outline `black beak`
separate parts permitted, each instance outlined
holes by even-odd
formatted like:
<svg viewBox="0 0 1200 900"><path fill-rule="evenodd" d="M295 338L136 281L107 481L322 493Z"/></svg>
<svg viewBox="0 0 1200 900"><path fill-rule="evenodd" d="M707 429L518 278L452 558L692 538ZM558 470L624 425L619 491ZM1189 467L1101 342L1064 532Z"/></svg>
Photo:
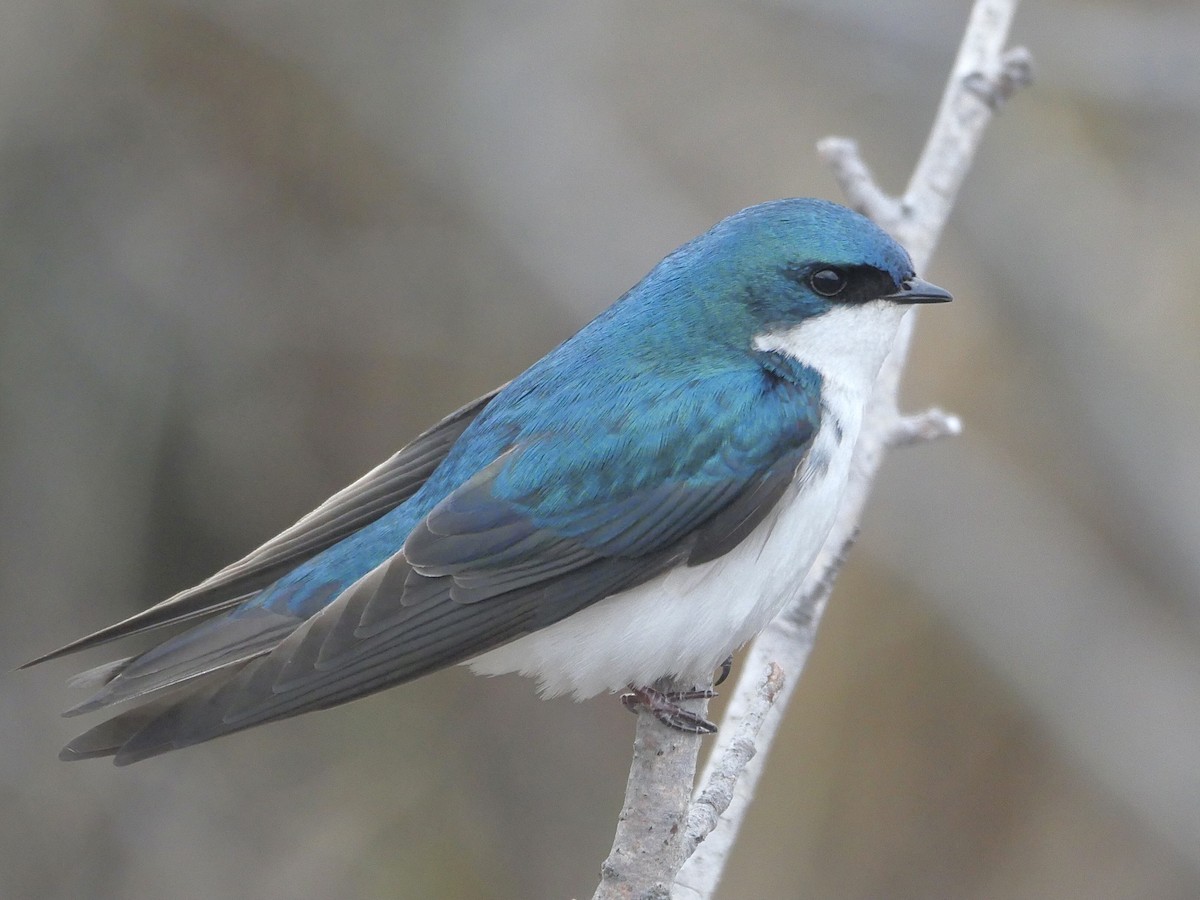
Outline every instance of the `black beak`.
<svg viewBox="0 0 1200 900"><path fill-rule="evenodd" d="M905 304L950 302L953 296L947 291L920 278L913 277L903 283L897 292L882 297L879 299Z"/></svg>

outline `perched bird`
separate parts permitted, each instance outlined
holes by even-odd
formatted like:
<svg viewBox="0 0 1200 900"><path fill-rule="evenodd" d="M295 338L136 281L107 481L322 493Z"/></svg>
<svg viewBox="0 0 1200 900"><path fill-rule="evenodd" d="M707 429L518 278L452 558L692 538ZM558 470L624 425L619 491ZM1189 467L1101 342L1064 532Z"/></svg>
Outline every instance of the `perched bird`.
<svg viewBox="0 0 1200 900"><path fill-rule="evenodd" d="M797 592L835 520L871 386L909 304L949 301L949 293L916 277L906 251L868 219L831 202L789 198L746 208L672 253L608 310L509 383L463 407L266 544L188 590L28 664L166 625L204 620L141 654L91 670L74 681L100 690L68 715L138 701L68 744L63 760L112 755L121 765L267 722L342 703L459 662L487 675L516 672L536 678L544 696L626 690L672 725L701 732L715 727L651 686L663 677L705 685L720 662L765 626Z"/></svg>

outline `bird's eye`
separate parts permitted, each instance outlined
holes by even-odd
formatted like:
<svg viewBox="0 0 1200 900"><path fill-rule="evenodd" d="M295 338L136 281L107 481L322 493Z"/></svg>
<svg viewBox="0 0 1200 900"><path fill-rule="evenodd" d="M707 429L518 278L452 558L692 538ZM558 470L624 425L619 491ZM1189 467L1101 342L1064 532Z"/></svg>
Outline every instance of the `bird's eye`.
<svg viewBox="0 0 1200 900"><path fill-rule="evenodd" d="M809 278L810 285L815 292L825 297L834 297L844 291L848 283L848 279L845 273L839 269L832 267L824 267L812 272Z"/></svg>

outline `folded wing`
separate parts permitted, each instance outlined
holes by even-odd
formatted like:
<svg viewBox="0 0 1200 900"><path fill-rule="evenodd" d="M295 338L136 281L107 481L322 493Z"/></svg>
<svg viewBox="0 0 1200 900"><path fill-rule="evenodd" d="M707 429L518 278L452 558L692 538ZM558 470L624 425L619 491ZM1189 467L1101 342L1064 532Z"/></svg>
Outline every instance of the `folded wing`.
<svg viewBox="0 0 1200 900"><path fill-rule="evenodd" d="M225 667L218 678L203 662L193 667L194 687L172 695L170 683L159 686L145 705L104 723L67 746L64 759L113 754L120 765L266 722L341 703L470 658L517 637L545 627L598 600L638 584L674 566L698 563L719 556L745 538L776 504L805 458L817 424L816 398L744 378L715 391L674 394L661 422L671 430L624 434L606 451L572 452L581 442L579 435L534 435L520 441L449 493L413 527L401 549L267 649ZM246 639L236 631L236 614L219 619L205 653L221 656L220 623L228 621L229 646Z"/></svg>

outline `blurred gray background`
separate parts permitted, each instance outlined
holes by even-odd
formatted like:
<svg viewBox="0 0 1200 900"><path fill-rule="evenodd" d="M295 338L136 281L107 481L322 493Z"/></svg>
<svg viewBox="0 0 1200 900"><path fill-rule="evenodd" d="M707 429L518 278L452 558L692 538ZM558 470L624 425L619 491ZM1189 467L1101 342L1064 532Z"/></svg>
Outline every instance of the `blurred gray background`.
<svg viewBox="0 0 1200 900"><path fill-rule="evenodd" d="M561 898L590 895L619 810L634 720L614 700L538 702L526 681L478 679L457 670L336 710L277 724L118 771L105 763L59 764L55 752L86 723L56 716L75 699L64 678L112 653L12 673L13 665L185 587L269 537L449 410L515 374L614 300L672 248L738 208L781 195L839 196L812 147L826 133L855 135L886 188L901 189L923 141L966 17L967 2L626 2L7 0L0 2L0 789L0 896L7 898ZM1194 898L1200 895L1200 198L1200 9L1193 1L1045 0L1022 8L1014 37L1035 51L1039 80L994 122L930 272L958 300L922 315L905 392L910 409L935 402L964 416L963 438L892 454L723 888L726 898Z"/></svg>

